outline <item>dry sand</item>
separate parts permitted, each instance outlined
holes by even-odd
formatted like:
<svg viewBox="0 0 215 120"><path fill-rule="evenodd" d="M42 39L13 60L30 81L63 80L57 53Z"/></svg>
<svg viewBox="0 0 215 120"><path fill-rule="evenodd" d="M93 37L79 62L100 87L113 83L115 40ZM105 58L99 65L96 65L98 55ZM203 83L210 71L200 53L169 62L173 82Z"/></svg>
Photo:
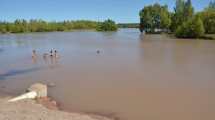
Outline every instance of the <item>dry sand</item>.
<svg viewBox="0 0 215 120"><path fill-rule="evenodd" d="M10 98L12 98L7 95L2 93L0 93L0 120L113 120L111 119L106 117L95 115L90 115L78 113L71 113L60 111L56 109L49 109L41 104L34 100L27 100L10 103L7 102Z"/></svg>

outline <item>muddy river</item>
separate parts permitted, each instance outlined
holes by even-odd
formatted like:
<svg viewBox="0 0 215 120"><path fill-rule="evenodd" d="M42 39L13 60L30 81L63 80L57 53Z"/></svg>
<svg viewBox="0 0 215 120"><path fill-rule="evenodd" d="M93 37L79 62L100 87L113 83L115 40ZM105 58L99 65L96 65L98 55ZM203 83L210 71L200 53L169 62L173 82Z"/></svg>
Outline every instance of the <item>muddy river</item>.
<svg viewBox="0 0 215 120"><path fill-rule="evenodd" d="M85 31L63 32L41 33L15 34L8 34L0 35L0 90L12 94L21 94L31 83L41 82L46 84L50 84L49 91L49 95L58 101L63 109L71 111L89 112L115 116L123 120L215 120L215 41L201 40L180 40L167 37L164 35L141 35L137 29L121 29L117 32L101 32ZM51 49L58 51L57 59L49 56L44 57L43 53L49 53ZM32 50L36 50L36 57L32 59Z"/></svg>

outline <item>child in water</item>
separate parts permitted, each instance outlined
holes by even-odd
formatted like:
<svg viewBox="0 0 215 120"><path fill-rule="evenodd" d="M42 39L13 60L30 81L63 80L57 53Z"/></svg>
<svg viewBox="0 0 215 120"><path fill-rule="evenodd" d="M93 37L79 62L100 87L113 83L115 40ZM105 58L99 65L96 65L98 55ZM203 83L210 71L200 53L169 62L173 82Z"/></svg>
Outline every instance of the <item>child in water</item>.
<svg viewBox="0 0 215 120"><path fill-rule="evenodd" d="M33 50L32 53L32 58L36 58L37 54L36 56L36 50Z"/></svg>
<svg viewBox="0 0 215 120"><path fill-rule="evenodd" d="M37 61L36 57L37 58L36 50L33 50L32 53L32 62L34 63L38 62Z"/></svg>
<svg viewBox="0 0 215 120"><path fill-rule="evenodd" d="M50 54L50 56L53 57L53 51L51 49Z"/></svg>
<svg viewBox="0 0 215 120"><path fill-rule="evenodd" d="M55 58L59 58L59 56L57 50L54 51L54 56Z"/></svg>

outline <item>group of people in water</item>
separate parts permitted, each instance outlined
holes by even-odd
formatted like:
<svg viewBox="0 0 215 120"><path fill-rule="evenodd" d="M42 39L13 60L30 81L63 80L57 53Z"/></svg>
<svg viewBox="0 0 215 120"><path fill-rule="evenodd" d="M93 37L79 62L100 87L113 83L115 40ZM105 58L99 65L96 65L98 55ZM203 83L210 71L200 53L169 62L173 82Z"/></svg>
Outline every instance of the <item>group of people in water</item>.
<svg viewBox="0 0 215 120"><path fill-rule="evenodd" d="M57 50L50 50L50 52L48 53L44 53L43 56L44 61L47 62L47 59L50 58L51 59L51 63L54 63L52 62L60 57ZM34 63L36 63L38 56L38 55L36 51L37 50L32 50L32 59Z"/></svg>

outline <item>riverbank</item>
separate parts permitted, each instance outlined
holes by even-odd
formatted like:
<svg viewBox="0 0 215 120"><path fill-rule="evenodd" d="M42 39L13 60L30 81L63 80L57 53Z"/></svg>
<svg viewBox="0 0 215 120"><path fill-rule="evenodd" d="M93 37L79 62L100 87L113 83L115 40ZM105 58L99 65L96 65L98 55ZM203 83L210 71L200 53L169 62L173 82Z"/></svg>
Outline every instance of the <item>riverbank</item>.
<svg viewBox="0 0 215 120"><path fill-rule="evenodd" d="M174 37L176 36L172 33L168 34L163 33L168 37L174 39L192 39L196 40L194 39L203 40L215 40L215 34L206 34L203 36L199 38L180 38ZM152 35L153 35L153 34L152 33Z"/></svg>
<svg viewBox="0 0 215 120"><path fill-rule="evenodd" d="M97 115L84 114L80 113L72 113L60 111L55 107L54 106L55 103L54 102L47 99L48 100L26 100L10 103L6 102L12 97L6 94L0 92L0 120L12 120L16 119L17 120L114 120L109 118Z"/></svg>

